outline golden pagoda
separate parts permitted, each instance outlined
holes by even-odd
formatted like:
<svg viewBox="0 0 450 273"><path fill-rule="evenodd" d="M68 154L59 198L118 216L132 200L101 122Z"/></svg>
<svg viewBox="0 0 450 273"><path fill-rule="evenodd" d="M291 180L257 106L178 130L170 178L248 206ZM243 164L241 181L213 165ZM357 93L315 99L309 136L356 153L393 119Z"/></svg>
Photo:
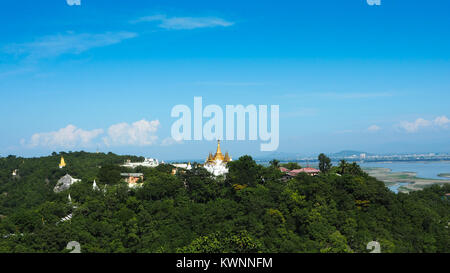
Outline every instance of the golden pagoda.
<svg viewBox="0 0 450 273"><path fill-rule="evenodd" d="M216 152L213 157L212 153L209 153L209 154L206 160L206 163L213 163L216 161L221 161L225 163L227 163L231 161L231 157L229 156L228 151L225 155L225 156L222 154L220 144L220 140L218 140L217 148Z"/></svg>
<svg viewBox="0 0 450 273"><path fill-rule="evenodd" d="M59 168L62 168L66 166L66 164L63 157L61 155L61 160L59 166Z"/></svg>
<svg viewBox="0 0 450 273"><path fill-rule="evenodd" d="M220 144L220 140L218 140L216 154L215 152L214 157L211 152L209 154L204 165L203 166L206 170L215 176L218 176L227 174L228 172L227 164L232 160L227 151L224 157L223 153L222 155Z"/></svg>

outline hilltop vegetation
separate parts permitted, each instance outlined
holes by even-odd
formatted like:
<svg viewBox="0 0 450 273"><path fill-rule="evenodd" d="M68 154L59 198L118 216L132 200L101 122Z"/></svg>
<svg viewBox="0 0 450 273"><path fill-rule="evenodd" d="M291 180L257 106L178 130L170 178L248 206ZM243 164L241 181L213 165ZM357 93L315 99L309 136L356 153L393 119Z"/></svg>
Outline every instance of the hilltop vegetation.
<svg viewBox="0 0 450 273"><path fill-rule="evenodd" d="M51 156L36 158L24 158L11 156L0 158L0 215L9 214L15 210L22 208L30 208L46 201L54 200L56 197L52 191L58 179L67 174L85 181L92 181L99 175L99 166L116 165L122 163L127 159L138 160L143 160L143 157L129 156L120 156L110 153L106 154L102 153L70 152L68 153L62 152L58 154L54 152ZM62 155L69 164L61 170L58 166ZM18 169L16 177L12 176L12 171Z"/></svg>
<svg viewBox="0 0 450 273"><path fill-rule="evenodd" d="M450 238L447 226L450 219L450 203L443 198L444 194L450 191L450 186L432 186L421 191L397 195L389 191L383 183L366 174L355 164L342 163L315 177L302 174L287 181L281 179L283 175L275 165L266 167L260 166L249 156L244 156L229 164L230 171L227 177L213 178L204 168L197 168L171 176L171 165L161 165L156 168L138 168L134 170L144 173L144 187L131 190L120 179L121 168L118 164L129 158L135 161L144 159L135 157L78 152L63 154L68 166L61 170L57 166L61 154L39 158L27 159L12 157L0 158L0 220L0 252L68 252L65 248L69 241L80 242L82 252L334 252L366 252L367 243L374 240L380 242L382 252L450 252ZM82 180L66 191L57 194L52 191L57 180L67 173ZM94 191L91 184L95 178L101 190ZM11 171L17 168L20 177L12 178ZM70 221L60 222L61 218L73 214ZM69 192L72 198L72 203L67 202Z"/></svg>

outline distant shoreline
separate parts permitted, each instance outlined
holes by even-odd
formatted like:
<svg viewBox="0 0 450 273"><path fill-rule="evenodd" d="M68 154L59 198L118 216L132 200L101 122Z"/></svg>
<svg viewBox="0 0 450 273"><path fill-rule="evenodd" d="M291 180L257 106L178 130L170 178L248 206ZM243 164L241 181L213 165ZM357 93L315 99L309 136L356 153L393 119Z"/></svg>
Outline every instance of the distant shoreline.
<svg viewBox="0 0 450 273"><path fill-rule="evenodd" d="M425 159L417 160L371 160L349 159L341 159L331 158L331 163L335 166L339 164L341 160L345 160L350 163L355 162L359 164L365 164L378 163L382 164L391 163L435 163L440 162L444 163L449 162L450 164L450 159L429 159L423 160ZM302 164L318 165L319 161L316 159L304 160L306 159L290 159L292 160L284 159L277 159L282 163L290 163L290 162ZM259 164L267 164L273 159L261 159L255 158L255 161Z"/></svg>
<svg viewBox="0 0 450 273"><path fill-rule="evenodd" d="M388 186L392 186L401 183L408 183L398 188L398 192L406 193L411 191L422 190L424 187L429 186L436 184L441 184L450 183L450 180L439 179L425 178L417 177L417 173L413 172L392 172L392 170L388 168L376 167L369 167L367 168L363 168L369 175L374 177L383 182ZM442 174L444 175L449 175L450 178L450 174ZM447 176L440 176L445 177Z"/></svg>

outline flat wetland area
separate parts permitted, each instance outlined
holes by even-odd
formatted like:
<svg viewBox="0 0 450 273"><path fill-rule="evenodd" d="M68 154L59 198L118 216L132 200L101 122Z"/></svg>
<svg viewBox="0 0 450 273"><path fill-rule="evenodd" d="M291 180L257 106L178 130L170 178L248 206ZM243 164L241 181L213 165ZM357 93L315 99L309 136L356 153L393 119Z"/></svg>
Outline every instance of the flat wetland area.
<svg viewBox="0 0 450 273"><path fill-rule="evenodd" d="M423 178L417 177L415 172L393 172L388 168L378 168L375 167L371 168L363 168L369 175L374 177L381 181L385 182L386 186L390 187L397 185L401 183L401 187L398 187L398 192L406 193L411 191L420 190L427 186L435 184L439 184L450 183L450 180L446 179L437 179ZM442 177L450 178L450 173L443 173L438 176Z"/></svg>

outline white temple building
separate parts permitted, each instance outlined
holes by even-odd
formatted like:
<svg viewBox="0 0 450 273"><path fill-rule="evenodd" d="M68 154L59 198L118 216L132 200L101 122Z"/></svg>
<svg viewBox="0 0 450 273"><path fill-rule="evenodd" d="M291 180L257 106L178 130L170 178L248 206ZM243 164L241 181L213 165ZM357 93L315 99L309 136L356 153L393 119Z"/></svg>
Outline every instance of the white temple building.
<svg viewBox="0 0 450 273"><path fill-rule="evenodd" d="M58 193L62 191L67 190L72 185L77 182L81 181L81 179L76 179L72 177L68 174L66 174L66 175L59 179L55 187L54 188L54 192Z"/></svg>
<svg viewBox="0 0 450 273"><path fill-rule="evenodd" d="M185 169L188 170L192 170L192 167L190 162L188 163L172 163L171 165L177 168Z"/></svg>
<svg viewBox="0 0 450 273"><path fill-rule="evenodd" d="M218 140L217 149L217 150L214 156L210 153L203 167L215 176L223 175L229 172L227 166L228 162L232 161L231 157L229 155L227 151L225 155L225 156L222 154L220 146L220 140Z"/></svg>
<svg viewBox="0 0 450 273"><path fill-rule="evenodd" d="M134 168L139 166L148 167L156 167L160 164L159 163L158 159L150 158L145 158L143 162L132 162L129 160L127 160L127 162L120 166L131 168Z"/></svg>

